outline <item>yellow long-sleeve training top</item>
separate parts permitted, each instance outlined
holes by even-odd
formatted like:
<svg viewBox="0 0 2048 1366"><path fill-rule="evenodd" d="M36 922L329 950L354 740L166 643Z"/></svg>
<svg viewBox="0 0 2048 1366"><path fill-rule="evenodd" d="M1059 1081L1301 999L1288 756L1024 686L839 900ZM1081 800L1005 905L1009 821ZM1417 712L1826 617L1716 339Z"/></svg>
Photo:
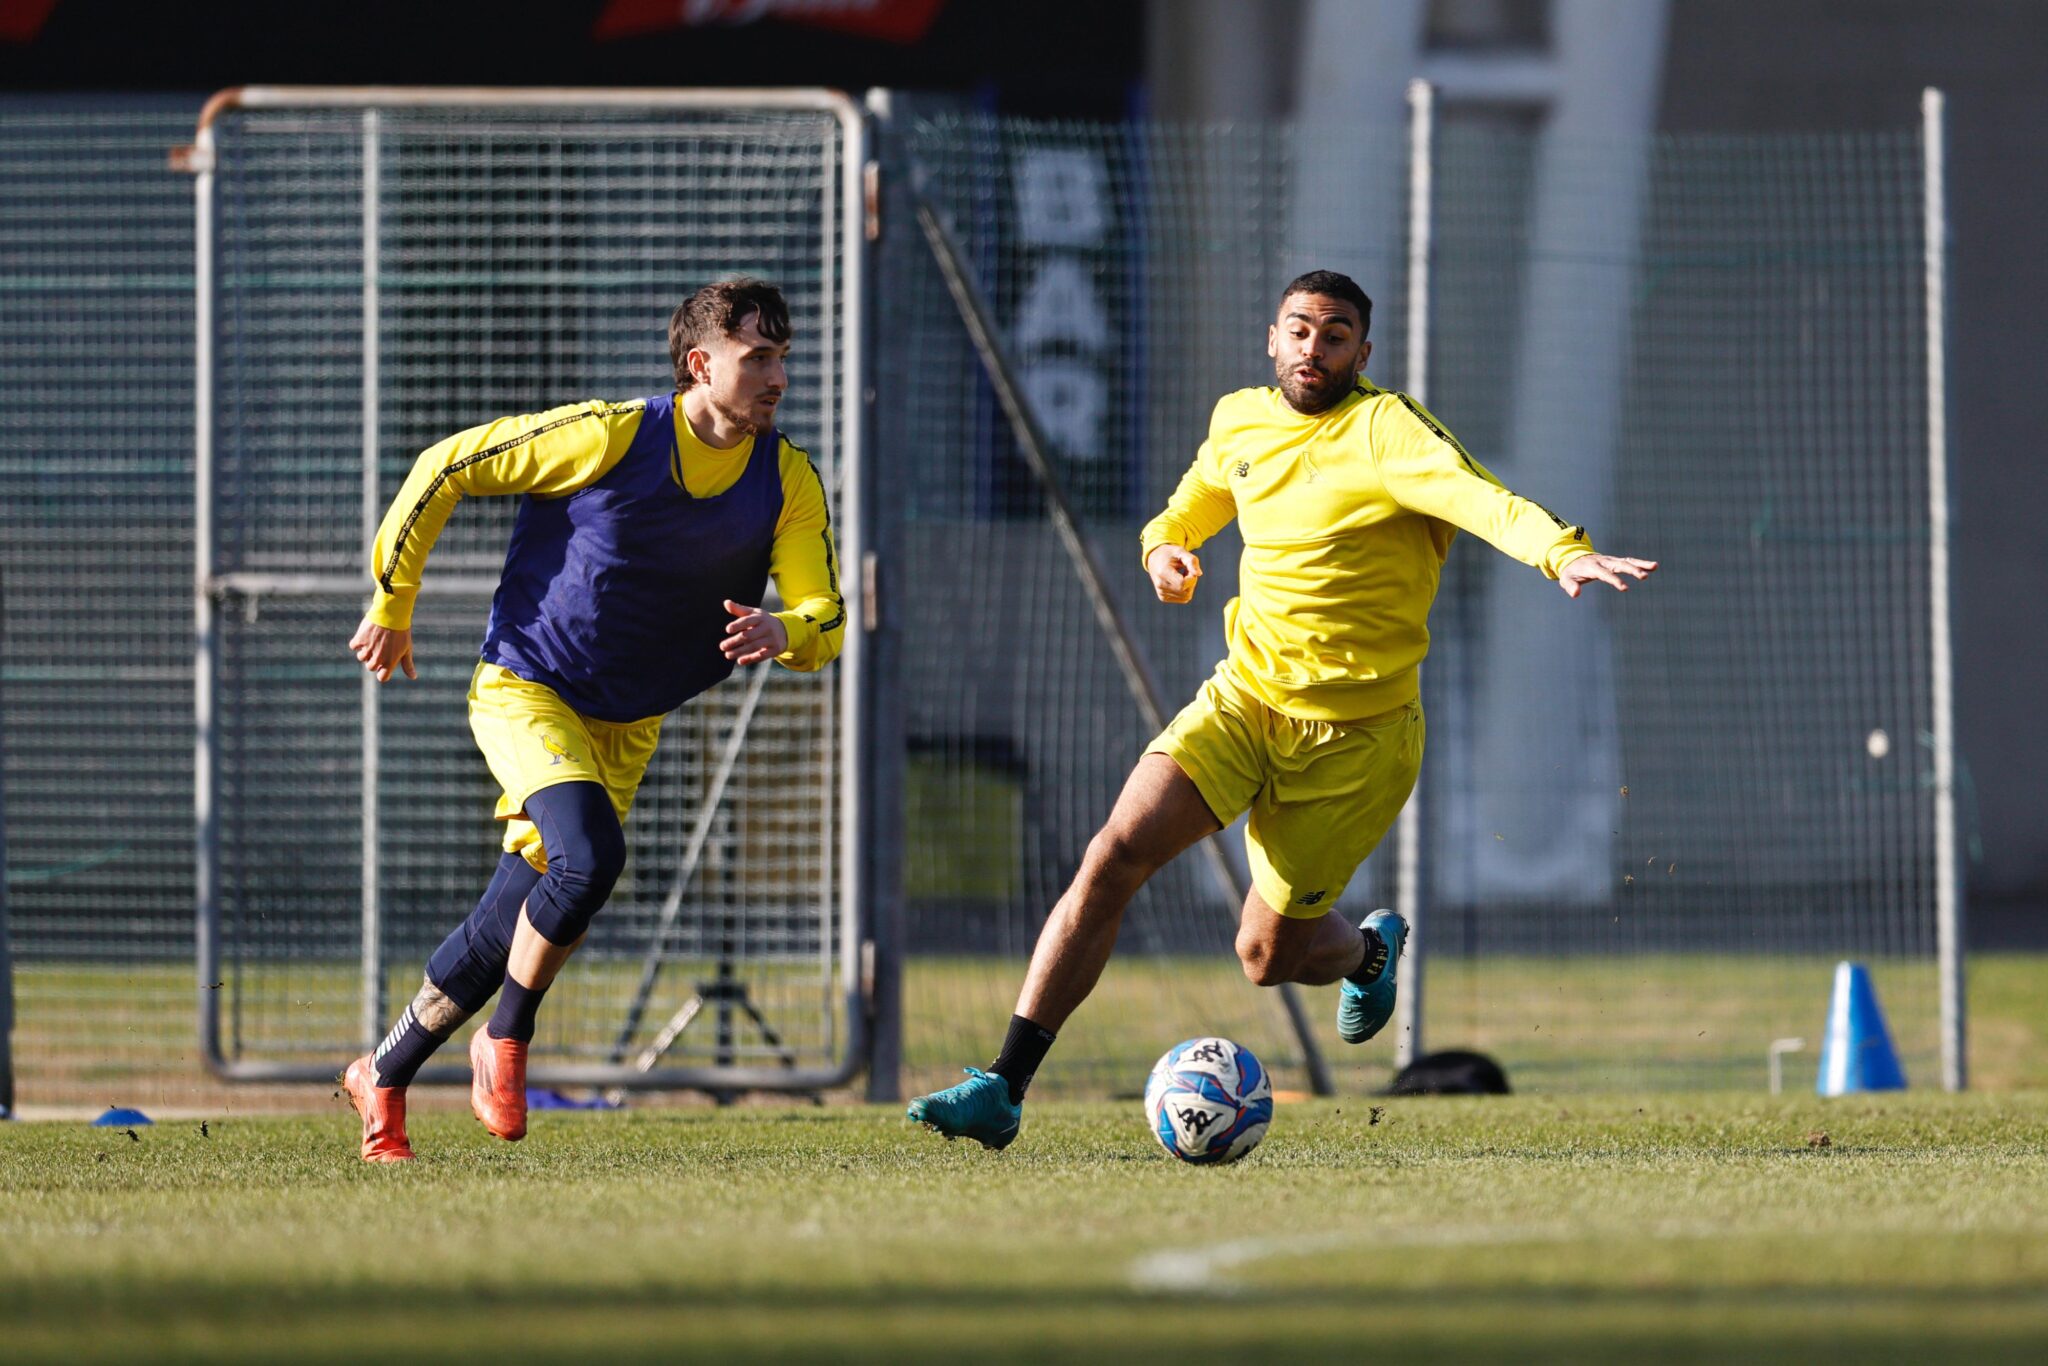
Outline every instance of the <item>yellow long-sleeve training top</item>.
<svg viewBox="0 0 2048 1366"><path fill-rule="evenodd" d="M1419 695L1418 667L1428 648L1427 620L1449 545L1461 528L1555 579L1563 565L1593 549L1583 529L1507 490L1418 402L1360 379L1352 393L1324 414L1302 416L1272 386L1236 391L1217 402L1206 439L1163 512L1141 531L1142 556L1167 543L1194 550L1236 517L1244 541L1239 596L1225 606L1229 664L1240 679L1277 711L1305 720L1354 721L1404 705Z"/></svg>
<svg viewBox="0 0 2048 1366"><path fill-rule="evenodd" d="M684 417L679 396L622 403L592 401L494 421L450 436L423 452L384 517L371 551L371 620L394 629L409 629L427 555L461 497L521 493L541 506L522 507L484 650L489 659L503 619L529 628L522 658L496 660L571 695L645 697L629 681L673 664L661 656L674 636L716 630L726 617L719 603L676 602L673 590L715 560L741 566L759 550L786 606L776 614L789 636L778 662L799 672L820 669L841 651L846 619L826 498L819 475L801 448L779 439L773 468L755 469L753 437L726 451L704 444ZM695 641L681 667L693 692L707 670L724 676L718 660L696 660L706 647ZM599 700L586 710L605 719L638 719L604 714L615 707Z"/></svg>

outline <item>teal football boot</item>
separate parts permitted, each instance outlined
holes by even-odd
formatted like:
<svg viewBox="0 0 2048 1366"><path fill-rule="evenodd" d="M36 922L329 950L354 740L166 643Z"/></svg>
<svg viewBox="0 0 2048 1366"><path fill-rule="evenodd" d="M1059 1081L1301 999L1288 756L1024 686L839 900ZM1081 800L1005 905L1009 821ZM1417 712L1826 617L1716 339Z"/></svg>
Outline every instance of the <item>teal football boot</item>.
<svg viewBox="0 0 2048 1366"><path fill-rule="evenodd" d="M1373 912L1361 924L1361 929L1374 931L1385 945L1385 954L1369 983L1363 986L1349 978L1341 980L1338 1010L1338 1033L1344 1042L1355 1044L1371 1039L1383 1028L1393 1014L1397 990L1397 965L1404 948L1408 930L1405 920L1393 911L1381 909ZM1361 973L1374 965L1369 962L1361 965Z"/></svg>
<svg viewBox="0 0 2048 1366"><path fill-rule="evenodd" d="M910 1101L907 1117L949 1138L968 1137L995 1151L1006 1147L1018 1136L1021 1120L1021 1104L1010 1101L1008 1081L998 1075L967 1067L968 1081Z"/></svg>

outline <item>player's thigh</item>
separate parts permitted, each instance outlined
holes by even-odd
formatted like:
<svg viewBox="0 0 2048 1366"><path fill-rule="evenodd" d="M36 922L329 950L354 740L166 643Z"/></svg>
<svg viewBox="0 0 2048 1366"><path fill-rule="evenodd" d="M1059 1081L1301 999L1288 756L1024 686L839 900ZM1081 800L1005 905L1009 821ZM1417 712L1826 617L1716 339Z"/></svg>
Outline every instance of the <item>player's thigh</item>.
<svg viewBox="0 0 2048 1366"><path fill-rule="evenodd" d="M1425 726L1419 705L1412 704L1387 716L1356 725L1327 727L1309 743L1284 756L1272 782L1253 804L1246 838L1255 889L1266 904L1281 916L1317 920L1341 893L1359 865L1372 853L1399 815L1420 773Z"/></svg>
<svg viewBox="0 0 2048 1366"><path fill-rule="evenodd" d="M472 734L502 792L494 814L506 824L502 848L521 855L537 870L547 867L542 836L525 814L526 801L536 792L566 783L591 782L603 787L622 825L658 743L662 716L622 725L584 718L549 688L522 679L495 665L481 664L473 679L468 702Z"/></svg>
<svg viewBox="0 0 2048 1366"><path fill-rule="evenodd" d="M550 689L523 679L487 662L478 666L469 692L469 717L472 733L485 760L502 791L497 810L500 820L518 815L531 793L552 785L575 781L604 782L604 759L585 720Z"/></svg>
<svg viewBox="0 0 2048 1366"><path fill-rule="evenodd" d="M1187 825L1203 824L1202 835L1229 824L1250 805L1266 780L1268 767L1264 707L1244 696L1221 667L1151 743L1118 804L1120 815L1128 802L1152 795L1139 787L1145 777L1154 787L1171 786L1177 812L1186 806L1189 787L1209 821L1200 823L1189 810Z"/></svg>
<svg viewBox="0 0 2048 1366"><path fill-rule="evenodd" d="M603 782L621 824L625 821L656 750L665 716L657 716L630 723L609 723L591 720L586 722Z"/></svg>
<svg viewBox="0 0 2048 1366"><path fill-rule="evenodd" d="M1090 863L1117 862L1150 874L1200 839L1222 828L1199 789L1177 763L1161 753L1149 752L1142 756L1130 775L1112 811L1092 844Z"/></svg>

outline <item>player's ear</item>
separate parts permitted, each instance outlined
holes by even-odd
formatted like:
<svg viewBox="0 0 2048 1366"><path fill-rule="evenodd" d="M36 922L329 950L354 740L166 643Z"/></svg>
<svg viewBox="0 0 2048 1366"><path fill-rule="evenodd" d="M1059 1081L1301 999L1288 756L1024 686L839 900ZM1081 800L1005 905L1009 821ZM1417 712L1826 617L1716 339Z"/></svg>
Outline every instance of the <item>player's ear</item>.
<svg viewBox="0 0 2048 1366"><path fill-rule="evenodd" d="M708 385L710 377L710 357L707 349L700 347L691 347L686 355L686 363L695 383Z"/></svg>
<svg viewBox="0 0 2048 1366"><path fill-rule="evenodd" d="M1277 324L1269 324L1267 353L1270 358L1277 358Z"/></svg>
<svg viewBox="0 0 2048 1366"><path fill-rule="evenodd" d="M1362 372L1365 368L1372 350L1372 342L1368 340L1361 344L1354 367L1354 377Z"/></svg>

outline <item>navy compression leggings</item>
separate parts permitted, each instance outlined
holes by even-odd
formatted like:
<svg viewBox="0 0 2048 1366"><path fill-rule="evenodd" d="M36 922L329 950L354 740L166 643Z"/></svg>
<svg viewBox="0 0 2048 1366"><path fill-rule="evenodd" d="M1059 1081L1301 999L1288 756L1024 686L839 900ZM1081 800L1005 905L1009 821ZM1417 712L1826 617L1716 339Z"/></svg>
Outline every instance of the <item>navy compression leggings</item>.
<svg viewBox="0 0 2048 1366"><path fill-rule="evenodd" d="M505 853L484 895L466 919L442 943L427 963L427 977L456 1004L474 1013L502 986L522 903L535 929L553 945L575 944L609 896L624 866L625 846L622 828L605 788L594 782L572 782L545 788L526 799L525 813L539 831L549 866L545 874L536 873L520 854Z"/></svg>

